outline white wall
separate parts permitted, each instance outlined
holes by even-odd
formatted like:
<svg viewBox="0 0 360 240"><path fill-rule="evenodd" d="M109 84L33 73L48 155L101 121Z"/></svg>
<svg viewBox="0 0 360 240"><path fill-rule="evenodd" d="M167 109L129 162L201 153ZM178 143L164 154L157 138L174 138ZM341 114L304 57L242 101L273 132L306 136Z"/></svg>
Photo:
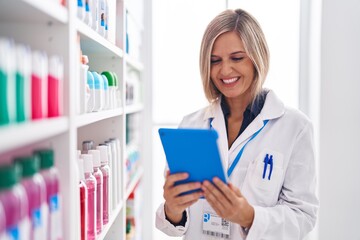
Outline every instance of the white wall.
<svg viewBox="0 0 360 240"><path fill-rule="evenodd" d="M241 8L247 11L257 19L263 30L269 46L270 54L270 69L266 80L264 86L273 89L280 98L284 101L286 105L297 108L299 105L299 60L300 8L300 0L240 0L228 0L229 8Z"/></svg>
<svg viewBox="0 0 360 240"><path fill-rule="evenodd" d="M320 120L320 208L319 235L321 240L344 239L360 239L359 223L360 209L360 137L360 77L359 73L360 67L360 0L323 0L322 6L321 67Z"/></svg>

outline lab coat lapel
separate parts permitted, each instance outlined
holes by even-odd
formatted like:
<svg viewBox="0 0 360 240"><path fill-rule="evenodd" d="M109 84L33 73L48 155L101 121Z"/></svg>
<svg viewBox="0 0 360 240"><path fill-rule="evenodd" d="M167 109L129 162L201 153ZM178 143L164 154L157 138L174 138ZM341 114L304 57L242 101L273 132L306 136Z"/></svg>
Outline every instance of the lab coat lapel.
<svg viewBox="0 0 360 240"><path fill-rule="evenodd" d="M227 169L228 161L228 146L227 133L226 129L225 122L222 110L221 111L220 101L216 101L218 102L212 104L212 116L208 117L213 118L212 123L212 127L217 131L218 135L218 144L219 150L223 164L224 168Z"/></svg>

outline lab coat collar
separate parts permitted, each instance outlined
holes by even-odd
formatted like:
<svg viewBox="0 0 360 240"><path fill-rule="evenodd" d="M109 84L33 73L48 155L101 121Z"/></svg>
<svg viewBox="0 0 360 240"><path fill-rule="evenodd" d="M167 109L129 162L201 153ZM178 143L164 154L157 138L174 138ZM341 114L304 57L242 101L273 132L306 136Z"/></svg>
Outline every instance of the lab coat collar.
<svg viewBox="0 0 360 240"><path fill-rule="evenodd" d="M235 141L232 145L230 150L236 147L250 137L263 126L265 120L270 120L275 119L280 117L284 114L285 110L284 104L281 101L271 89L267 95L263 108L259 114L250 124L244 131ZM224 117L221 108L221 98L219 98L210 105L205 112L204 117L204 121L209 122L211 118L213 119L212 124L217 131L219 135L220 142L218 143L221 145L220 149L228 149L228 144Z"/></svg>

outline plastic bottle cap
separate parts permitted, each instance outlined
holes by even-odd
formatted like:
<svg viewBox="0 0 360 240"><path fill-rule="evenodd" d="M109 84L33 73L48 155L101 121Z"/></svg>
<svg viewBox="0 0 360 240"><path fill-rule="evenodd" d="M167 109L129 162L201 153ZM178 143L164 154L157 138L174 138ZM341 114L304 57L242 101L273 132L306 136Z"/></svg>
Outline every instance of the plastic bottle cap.
<svg viewBox="0 0 360 240"><path fill-rule="evenodd" d="M36 174L39 170L39 157L35 156L21 156L23 157L18 157L14 159L15 164L19 165L21 168L22 173L22 177L25 178L31 177Z"/></svg>
<svg viewBox="0 0 360 240"><path fill-rule="evenodd" d="M84 165L84 172L87 173L92 173L93 171L93 155L89 154L82 154L81 157L83 159Z"/></svg>
<svg viewBox="0 0 360 240"><path fill-rule="evenodd" d="M105 71L101 73L103 74L101 75L104 75L107 79L109 87L112 87L116 85L114 77L115 76L111 73L113 72Z"/></svg>
<svg viewBox="0 0 360 240"><path fill-rule="evenodd" d="M96 72L91 72L93 76L94 80L94 88L97 89L103 89L103 79L100 74L99 74Z"/></svg>
<svg viewBox="0 0 360 240"><path fill-rule="evenodd" d="M34 155L38 157L40 160L40 169L48 169L54 166L54 151L51 149L40 149L34 151Z"/></svg>
<svg viewBox="0 0 360 240"><path fill-rule="evenodd" d="M104 84L103 88L104 90L108 90L109 84L108 86L108 81L106 77L107 76L101 75L102 78L104 83L103 86Z"/></svg>
<svg viewBox="0 0 360 240"><path fill-rule="evenodd" d="M89 63L89 59L87 55L82 55L81 60L82 64L88 65L87 64Z"/></svg>
<svg viewBox="0 0 360 240"><path fill-rule="evenodd" d="M89 149L88 154L92 154L93 158L93 166L95 167L99 167L101 166L100 155L100 151L98 150L90 150Z"/></svg>
<svg viewBox="0 0 360 240"><path fill-rule="evenodd" d="M4 165L0 167L0 191L8 189L12 187L16 184L18 183L19 177L20 168L16 165Z"/></svg>
<svg viewBox="0 0 360 240"><path fill-rule="evenodd" d="M105 144L105 147L104 145L101 145L96 147L100 152L101 165L102 164L107 164L108 162L108 148Z"/></svg>
<svg viewBox="0 0 360 240"><path fill-rule="evenodd" d="M94 83L94 77L89 70L87 73L87 84L88 84L90 89L93 89L95 84Z"/></svg>
<svg viewBox="0 0 360 240"><path fill-rule="evenodd" d="M94 142L90 140L91 141L83 141L82 146L83 151L86 152L89 150L93 149Z"/></svg>
<svg viewBox="0 0 360 240"><path fill-rule="evenodd" d="M116 73L114 72L112 72L112 73L114 77L114 82L116 87L119 86L119 81Z"/></svg>

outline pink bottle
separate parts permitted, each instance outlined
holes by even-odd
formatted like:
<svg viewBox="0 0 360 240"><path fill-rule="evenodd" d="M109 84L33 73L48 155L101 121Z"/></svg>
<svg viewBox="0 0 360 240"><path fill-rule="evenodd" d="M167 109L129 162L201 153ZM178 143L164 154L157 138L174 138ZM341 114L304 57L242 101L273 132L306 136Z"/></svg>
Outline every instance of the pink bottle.
<svg viewBox="0 0 360 240"><path fill-rule="evenodd" d="M47 223L47 240L62 240L61 215L61 200L59 188L59 175L58 171L54 166L54 154L53 150L49 149L42 149L34 151L34 156L39 158L40 162L40 173L43 178L45 183L46 195L46 200L48 208L48 219L46 219Z"/></svg>
<svg viewBox="0 0 360 240"><path fill-rule="evenodd" d="M18 178L15 166L8 165L0 167L0 204L2 204L3 208L5 214L0 214L0 219L5 225L6 230L8 239L19 239L20 232L19 227L20 222L21 218L21 197L19 193L16 189L16 186L18 182Z"/></svg>
<svg viewBox="0 0 360 240"><path fill-rule="evenodd" d="M81 240L87 240L87 228L88 222L87 224L88 214L87 204L88 200L88 195L87 188L85 182L84 165L84 161L80 157L81 153L82 152L78 151L78 157L79 177L79 181L80 201L80 219L81 227L80 232Z"/></svg>
<svg viewBox="0 0 360 240"><path fill-rule="evenodd" d="M110 168L108 164L108 147L105 145L100 145L102 146L97 146L97 150L101 151L100 152L101 166L100 170L101 169L103 176L103 223L104 225L108 223L109 221L109 202L111 198L110 195L110 185L109 187L110 181Z"/></svg>
<svg viewBox="0 0 360 240"><path fill-rule="evenodd" d="M32 51L32 64L31 87L31 99L32 103L31 106L32 112L31 116L32 120L47 117L47 96L48 98L47 91L47 57L45 53L37 51Z"/></svg>
<svg viewBox="0 0 360 240"><path fill-rule="evenodd" d="M49 61L48 87L48 116L51 117L57 117L61 115L62 95L62 84L63 68L63 64L61 60L58 56L52 56Z"/></svg>
<svg viewBox="0 0 360 240"><path fill-rule="evenodd" d="M93 156L93 163L94 171L93 175L95 176L97 182L97 186L96 191L97 191L97 195L96 200L97 198L97 205L96 203L97 209L96 226L97 234L101 233L103 226L103 175L100 169L101 165L100 155L100 151L98 150L90 150L87 152Z"/></svg>
<svg viewBox="0 0 360 240"><path fill-rule="evenodd" d="M39 169L39 159L35 157L31 156L21 157L15 158L15 164L22 168L22 178L21 183L25 190L28 199L29 207L28 215L31 220L30 239L33 240L41 240L46 239L47 233L47 229L48 209L46 199L46 193L44 180L40 174L38 173Z"/></svg>
<svg viewBox="0 0 360 240"><path fill-rule="evenodd" d="M87 214L88 212L87 238L88 240L92 240L96 239L96 198L97 194L96 189L96 183L97 185L96 179L93 175L93 158L91 154L81 154L81 158L82 158L84 162L85 182L87 189L88 196L88 200L87 205L88 209Z"/></svg>
<svg viewBox="0 0 360 240"><path fill-rule="evenodd" d="M6 236L5 233L6 235L6 224L5 213L2 205L0 201L0 240L4 240Z"/></svg>

